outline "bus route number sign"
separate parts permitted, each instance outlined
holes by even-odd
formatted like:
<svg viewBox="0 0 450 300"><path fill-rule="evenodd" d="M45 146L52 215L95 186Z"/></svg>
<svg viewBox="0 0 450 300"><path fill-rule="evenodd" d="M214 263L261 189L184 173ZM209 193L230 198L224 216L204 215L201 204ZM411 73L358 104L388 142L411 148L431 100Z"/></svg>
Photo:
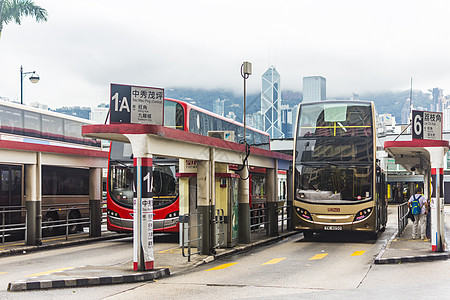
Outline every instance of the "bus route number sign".
<svg viewBox="0 0 450 300"><path fill-rule="evenodd" d="M164 97L164 89L159 88L135 86L115 84L111 84L110 105L110 123L131 123L144 124L163 125Z"/></svg>
<svg viewBox="0 0 450 300"><path fill-rule="evenodd" d="M442 113L438 112L434 112L418 111L412 110L412 116L413 120L412 121L412 138L416 139L442 140Z"/></svg>

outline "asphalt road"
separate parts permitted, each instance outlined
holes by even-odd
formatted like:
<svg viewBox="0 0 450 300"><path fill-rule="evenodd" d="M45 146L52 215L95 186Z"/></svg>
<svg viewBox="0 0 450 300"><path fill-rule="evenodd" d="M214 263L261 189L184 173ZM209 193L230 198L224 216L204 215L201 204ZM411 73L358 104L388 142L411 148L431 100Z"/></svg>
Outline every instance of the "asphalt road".
<svg viewBox="0 0 450 300"><path fill-rule="evenodd" d="M375 240L363 235L347 234L324 234L315 236L312 240L304 240L302 234L295 235L276 243L223 259L153 282L100 286L81 288L18 292L13 293L5 291L8 282L52 273L86 265L108 265L130 261L132 257L132 242L130 238L113 241L104 241L91 244L32 253L20 256L4 257L0 259L0 290L0 299L106 299L271 299L275 298L280 299L392 299L406 296L413 299L437 297L442 298L450 297L450 288L447 282L450 277L450 261L440 261L392 265L373 265L373 260L395 230L395 212L391 212L390 222L386 231ZM171 244L164 240L154 247L169 248L176 247L176 242Z"/></svg>

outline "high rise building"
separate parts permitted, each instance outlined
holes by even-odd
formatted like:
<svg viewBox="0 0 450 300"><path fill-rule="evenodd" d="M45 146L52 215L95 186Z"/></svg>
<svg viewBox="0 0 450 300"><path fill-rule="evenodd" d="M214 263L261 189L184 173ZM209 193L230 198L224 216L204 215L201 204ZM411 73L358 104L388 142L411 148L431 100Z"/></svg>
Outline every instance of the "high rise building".
<svg viewBox="0 0 450 300"><path fill-rule="evenodd" d="M225 115L224 106L225 100L220 100L222 99L218 98L213 102L213 112L219 115L223 116Z"/></svg>
<svg viewBox="0 0 450 300"><path fill-rule="evenodd" d="M324 77L320 76L311 76L307 77L303 77L303 103L308 102L321 101L326 100L326 80Z"/></svg>
<svg viewBox="0 0 450 300"><path fill-rule="evenodd" d="M292 138L293 136L293 123L294 115L295 108L293 108L288 105L281 105L281 121L282 131L284 135L285 138Z"/></svg>
<svg viewBox="0 0 450 300"><path fill-rule="evenodd" d="M281 100L280 80L280 76L273 65L262 75L261 107L262 119L262 125L264 131L270 134L271 138L282 138L283 134L281 130L280 110Z"/></svg>
<svg viewBox="0 0 450 300"><path fill-rule="evenodd" d="M443 105L443 101L444 99L443 94L443 90L439 88L434 88L431 90L432 94L432 106L431 111L440 112L442 112L444 108Z"/></svg>

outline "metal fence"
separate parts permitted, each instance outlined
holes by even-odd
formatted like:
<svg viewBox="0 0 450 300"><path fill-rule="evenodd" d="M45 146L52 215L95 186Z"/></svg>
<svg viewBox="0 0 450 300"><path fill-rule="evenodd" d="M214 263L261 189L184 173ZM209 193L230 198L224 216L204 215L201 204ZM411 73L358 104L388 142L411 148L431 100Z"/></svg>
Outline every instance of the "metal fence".
<svg viewBox="0 0 450 300"><path fill-rule="evenodd" d="M89 212L90 208L88 203L84 204L76 204L42 205L42 236L59 235L64 234L67 241L70 234L82 231L84 227L89 227L91 222ZM25 206L0 206L0 214L1 222L0 229L1 243L5 243L10 237L16 240L24 239L26 231L26 216L27 212ZM105 206L106 202L101 202L102 215L101 218L101 225L106 224L106 211Z"/></svg>
<svg viewBox="0 0 450 300"><path fill-rule="evenodd" d="M408 202L406 202L399 205L398 206L398 235L400 236L408 223L408 217L409 209Z"/></svg>
<svg viewBox="0 0 450 300"><path fill-rule="evenodd" d="M216 242L214 248L219 248L225 246L226 241L225 240L226 229L225 222L224 210L222 209L216 209L215 217L214 220L216 228Z"/></svg>
<svg viewBox="0 0 450 300"><path fill-rule="evenodd" d="M261 208L251 208L250 211L250 230L258 233L258 239L262 238L261 237L261 230L266 230L267 232L269 222L267 216L267 208L263 207Z"/></svg>
<svg viewBox="0 0 450 300"><path fill-rule="evenodd" d="M188 258L189 263L191 259L191 256L197 254L201 253L201 247L200 247L202 240L202 225L203 221L202 214L197 212L195 213L191 213L183 215L180 215L179 219L182 225L181 232L180 231L181 236L182 256ZM191 230L196 230L197 237L193 238L191 236ZM196 243L197 252L192 252L192 248L195 248L194 243ZM197 221L195 225L192 221L195 217ZM185 253L186 247L187 249L187 253Z"/></svg>
<svg viewBox="0 0 450 300"><path fill-rule="evenodd" d="M289 228L289 224L290 216L289 212L290 206L286 204L287 205L279 206L278 209L278 225L281 232L287 231Z"/></svg>
<svg viewBox="0 0 450 300"><path fill-rule="evenodd" d="M25 234L25 217L21 217L26 215L26 211L24 206L0 206L1 221L0 233L1 235L2 243L5 243L7 237L13 234Z"/></svg>

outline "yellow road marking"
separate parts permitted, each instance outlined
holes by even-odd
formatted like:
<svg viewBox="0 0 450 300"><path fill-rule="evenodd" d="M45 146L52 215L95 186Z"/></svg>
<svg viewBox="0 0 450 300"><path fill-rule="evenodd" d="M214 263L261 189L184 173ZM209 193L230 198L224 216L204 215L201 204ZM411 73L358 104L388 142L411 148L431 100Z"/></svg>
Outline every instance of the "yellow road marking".
<svg viewBox="0 0 450 300"><path fill-rule="evenodd" d="M317 254L308 260L317 260L322 259L329 254L327 253L323 253L321 254Z"/></svg>
<svg viewBox="0 0 450 300"><path fill-rule="evenodd" d="M32 277L36 276L47 275L53 273L62 271L70 269L73 269L73 267L65 267L67 268L63 268L52 270L39 273L31 274L32 275L27 275L27 277Z"/></svg>
<svg viewBox="0 0 450 300"><path fill-rule="evenodd" d="M0 275L6 274L8 272L0 272Z"/></svg>
<svg viewBox="0 0 450 300"><path fill-rule="evenodd" d="M276 264L285 259L287 258L285 257L283 258L276 258L262 264L263 265L269 265Z"/></svg>
<svg viewBox="0 0 450 300"><path fill-rule="evenodd" d="M226 263L228 264L223 264L213 268L206 270L207 271L219 270L227 268L236 264L238 263Z"/></svg>
<svg viewBox="0 0 450 300"><path fill-rule="evenodd" d="M359 256L363 255L366 251L364 250L362 251L356 251L350 256Z"/></svg>
<svg viewBox="0 0 450 300"><path fill-rule="evenodd" d="M177 253L181 253L181 249L177 248L173 248L175 249L168 249L157 252L158 253L167 253L172 254Z"/></svg>

